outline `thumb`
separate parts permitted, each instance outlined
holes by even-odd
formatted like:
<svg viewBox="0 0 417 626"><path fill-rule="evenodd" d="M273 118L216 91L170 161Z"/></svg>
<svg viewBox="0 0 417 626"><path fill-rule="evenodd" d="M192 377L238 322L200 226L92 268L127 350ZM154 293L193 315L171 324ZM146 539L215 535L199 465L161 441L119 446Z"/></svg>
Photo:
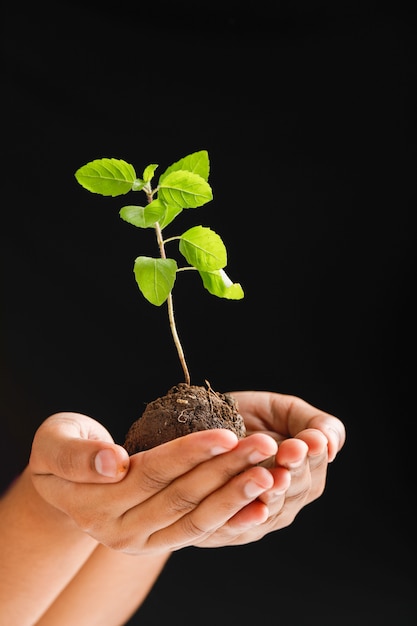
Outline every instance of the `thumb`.
<svg viewBox="0 0 417 626"><path fill-rule="evenodd" d="M33 442L29 464L33 474L54 475L73 482L98 483L120 482L128 472L130 461L128 453L122 446L115 444L109 432L98 422L87 416L76 413L58 413L46 419L37 430Z"/></svg>

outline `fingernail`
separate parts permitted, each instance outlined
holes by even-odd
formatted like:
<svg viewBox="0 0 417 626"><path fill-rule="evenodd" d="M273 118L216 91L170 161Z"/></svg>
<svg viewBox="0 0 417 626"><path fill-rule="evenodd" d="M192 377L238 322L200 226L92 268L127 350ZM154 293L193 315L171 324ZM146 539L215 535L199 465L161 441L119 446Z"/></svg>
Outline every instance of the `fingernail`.
<svg viewBox="0 0 417 626"><path fill-rule="evenodd" d="M118 473L118 467L116 457L112 449L103 449L98 452L95 458L95 466L96 470L100 475L108 477L116 477Z"/></svg>
<svg viewBox="0 0 417 626"><path fill-rule="evenodd" d="M211 449L212 456L216 456L230 451L230 449L220 446L216 446Z"/></svg>
<svg viewBox="0 0 417 626"><path fill-rule="evenodd" d="M243 529L241 530L248 529L249 529L260 525L264 523L267 520L265 520L259 519L261 520L251 521L242 522L239 526Z"/></svg>
<svg viewBox="0 0 417 626"><path fill-rule="evenodd" d="M330 433L328 434L333 434L336 439L334 447L328 444L328 461L331 462L335 459L340 443L340 434L336 429L332 427L328 427L326 431Z"/></svg>
<svg viewBox="0 0 417 626"><path fill-rule="evenodd" d="M256 482L251 481L245 484L244 490L246 497L251 498L255 498L265 491L264 487L260 487Z"/></svg>
<svg viewBox="0 0 417 626"><path fill-rule="evenodd" d="M255 450L249 455L248 459L249 463L255 465L261 462L266 460L265 454L262 453L257 450Z"/></svg>

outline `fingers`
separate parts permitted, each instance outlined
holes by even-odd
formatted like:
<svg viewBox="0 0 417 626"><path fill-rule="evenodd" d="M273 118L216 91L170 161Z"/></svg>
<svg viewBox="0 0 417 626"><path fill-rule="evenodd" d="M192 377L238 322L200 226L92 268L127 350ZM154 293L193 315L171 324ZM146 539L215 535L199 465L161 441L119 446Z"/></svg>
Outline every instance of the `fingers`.
<svg viewBox="0 0 417 626"><path fill-rule="evenodd" d="M345 427L341 421L334 417L325 413L320 413L312 418L309 423L309 428L320 430L327 439L328 457L328 462L332 462L345 443L346 435Z"/></svg>
<svg viewBox="0 0 417 626"><path fill-rule="evenodd" d="M267 521L263 523L260 529L249 526L244 530L243 535L232 536L236 531L240 522L240 513L230 520L222 531L223 535L229 533L232 544L254 541L269 532L283 528L292 523L294 519L303 507L317 498L323 493L327 472L327 440L323 433L314 429L308 429L299 434L296 438L288 439L280 444L274 466L269 465L269 470L273 478L273 486L259 496L259 500L267 506L268 512Z"/></svg>
<svg viewBox="0 0 417 626"><path fill-rule="evenodd" d="M125 516L125 521L129 519L132 527L137 528L139 521L145 516L154 529L149 546L163 542L176 548L187 545L204 535L212 532L226 521L240 509L273 485L273 479L270 473L256 464L277 452L276 443L268 436L258 434L239 441L233 450L198 465L193 471L183 475L171 484L169 489L164 489L138 507L132 509ZM161 511L166 512L162 517Z"/></svg>
<svg viewBox="0 0 417 626"><path fill-rule="evenodd" d="M281 496L286 483L285 495L286 501L293 500L303 504L313 501L323 492L326 480L328 460L327 439L319 430L309 429L301 432L297 437L281 442L275 460L275 467L270 468L276 483L275 487L262 498L269 505L276 495ZM274 512L278 511L275 506Z"/></svg>
<svg viewBox="0 0 417 626"><path fill-rule="evenodd" d="M316 408L302 399L295 396L269 392L247 391L249 392L232 392L237 401L239 409L245 420L248 432L264 431L269 433L280 442L289 437L295 437L304 430L314 428L321 431L326 437L328 444L328 458L329 462L333 461L339 450L343 447L346 437L345 427L338 418Z"/></svg>
<svg viewBox="0 0 417 626"><path fill-rule="evenodd" d="M131 456L131 474L140 473L141 479L140 490L143 498L153 495L168 485L178 477L186 473L205 461L234 449L238 443L238 438L232 431L224 429L212 429L197 432L178 438L146 451ZM126 486L129 490L129 481L135 480L133 476L128 478Z"/></svg>
<svg viewBox="0 0 417 626"><path fill-rule="evenodd" d="M320 430L310 428L303 431L296 437L281 442L272 466L269 457L263 469L270 471L271 485L266 489L266 480L262 483L258 480L258 492L252 491L254 495L258 494L253 500L245 504L243 499L239 497L237 478L229 483L230 488L235 488L235 501L240 507L216 529L202 535L194 544L204 547L214 547L220 545L238 545L258 540L268 533L287 527L294 519L304 506L318 497L323 492L326 479L328 460L328 440ZM201 522L196 525L197 514L202 512L206 503L210 503L215 496L221 497L220 489L216 494L204 500L197 511L190 516L193 523L201 530ZM248 470L239 477L241 480L250 479L252 470ZM217 511L221 511L221 502L216 502ZM229 503L233 498L229 493Z"/></svg>
<svg viewBox="0 0 417 626"><path fill-rule="evenodd" d="M110 434L101 424L86 416L74 413L62 413L51 416L43 423L35 434L30 460L31 471L35 474L54 475L73 482L93 483L112 482L120 481L127 473L129 466L129 456L124 448L114 443Z"/></svg>
<svg viewBox="0 0 417 626"><path fill-rule="evenodd" d="M222 527L235 517L235 528L238 523L242 527L249 525L257 525L266 521L269 515L268 509L261 501L260 496L273 487L274 479L270 472L259 465L246 470L229 481L221 488L217 490L204 499L198 508L192 511L189 515L182 519L179 525L183 533L185 527L186 531L197 529L203 531L197 541L194 536L194 543L199 544L205 536L209 536L216 530Z"/></svg>
<svg viewBox="0 0 417 626"><path fill-rule="evenodd" d="M276 453L277 449L276 443L267 435L257 434L239 441L230 430L209 430L193 433L131 457L132 463L130 474L124 482L126 494L125 502L131 510L129 513L133 526L135 515L145 515L153 527L154 532L170 525L193 509L210 494L225 485L231 478ZM140 493L141 507L135 510L136 503L130 500L132 492L131 481L135 484L135 498Z"/></svg>
<svg viewBox="0 0 417 626"><path fill-rule="evenodd" d="M131 528L125 518L122 534L118 532L121 522L129 510L140 505L171 485L173 481L190 471L199 464L235 447L238 441L235 434L227 430L209 430L199 432L177 439L130 457L129 471L123 480L105 485L95 484L100 481L84 483L61 479L57 470L54 476L49 472L55 461L38 463L36 457L43 445L41 432L41 443L37 446L33 465L38 470L33 477L36 488L45 500L69 516L82 529L99 541L110 546L117 545L132 532L136 532L142 541L153 530L152 519L148 519L146 510L139 509L138 523L136 528ZM170 512L161 507L158 511L158 517L164 519Z"/></svg>
<svg viewBox="0 0 417 626"><path fill-rule="evenodd" d="M253 504L256 510L251 512L251 525L254 518L259 525L268 518L268 508L256 498L271 486L273 480L270 473L260 466L251 468L231 479L221 487L210 494L200 502L198 506L189 507L189 511L178 518L176 522L162 529L150 536L148 545L151 550L155 546L177 550L183 547L193 545L199 545L221 528L234 516L247 507Z"/></svg>
<svg viewBox="0 0 417 626"><path fill-rule="evenodd" d="M230 430L209 430L194 433L132 456L129 473L121 483L106 485L72 483L53 476L37 476L38 489L46 500L69 515L80 528L105 545L124 552L137 553L169 549L198 542L201 536L212 532L236 513L241 507L254 500L259 493L271 487L273 481L269 471L256 465L259 461L277 453L276 443L268 436L260 434L239 441Z"/></svg>

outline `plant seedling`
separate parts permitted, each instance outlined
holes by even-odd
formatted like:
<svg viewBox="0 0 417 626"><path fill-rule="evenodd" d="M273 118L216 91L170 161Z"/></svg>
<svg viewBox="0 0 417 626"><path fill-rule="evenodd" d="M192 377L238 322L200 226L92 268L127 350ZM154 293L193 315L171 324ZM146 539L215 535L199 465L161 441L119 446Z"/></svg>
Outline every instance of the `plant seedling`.
<svg viewBox="0 0 417 626"><path fill-rule="evenodd" d="M163 231L184 210L200 207L212 200L214 194L208 181L210 168L208 151L202 150L184 157L171 165L160 175L157 184L152 186L158 165L152 163L145 168L141 178L137 177L135 168L124 160L112 158L96 159L79 168L75 174L77 182L90 192L106 196L121 196L131 192L144 191L146 198L145 206L129 204L120 208L120 218L135 227L154 230L159 253L159 257L138 256L134 262L134 275L138 286L143 295L151 304L158 306L167 303L170 328L183 371L185 382L171 389L170 394L177 423L186 424L193 430L202 429L194 423L193 413L202 398L194 398L198 390L203 389L205 401L212 408L214 397L234 409L233 423L237 421L236 410L228 397L213 391L208 384L208 389L192 386L189 371L175 321L172 293L178 272L195 269L200 275L204 288L217 297L238 300L245 296L241 284L232 282L224 270L227 264L227 251L221 237L211 229L200 225L191 227L180 235L164 238ZM175 241L179 242L178 249L186 263L180 266L175 259L166 255L166 248ZM165 441L184 434L184 426L179 434L169 434L169 427L165 423L164 434ZM204 427L228 427L219 423L217 417L210 426L206 421ZM184 398L177 397L179 392L189 394ZM139 421L143 424L146 411ZM178 413L179 405L183 409Z"/></svg>

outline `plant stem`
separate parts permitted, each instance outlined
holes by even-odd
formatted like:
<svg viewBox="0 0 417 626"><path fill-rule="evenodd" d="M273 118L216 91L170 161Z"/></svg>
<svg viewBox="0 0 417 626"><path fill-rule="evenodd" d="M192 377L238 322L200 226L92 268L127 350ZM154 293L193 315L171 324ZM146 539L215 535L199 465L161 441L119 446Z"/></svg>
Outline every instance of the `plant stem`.
<svg viewBox="0 0 417 626"><path fill-rule="evenodd" d="M183 371L186 384L190 385L190 376L185 357L181 342L179 338L176 326L174 313L172 293L170 292L167 299L169 322L172 335ZM165 250L160 225L156 221L155 226L156 235L161 258L166 258Z"/></svg>

